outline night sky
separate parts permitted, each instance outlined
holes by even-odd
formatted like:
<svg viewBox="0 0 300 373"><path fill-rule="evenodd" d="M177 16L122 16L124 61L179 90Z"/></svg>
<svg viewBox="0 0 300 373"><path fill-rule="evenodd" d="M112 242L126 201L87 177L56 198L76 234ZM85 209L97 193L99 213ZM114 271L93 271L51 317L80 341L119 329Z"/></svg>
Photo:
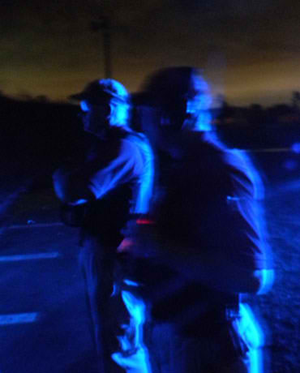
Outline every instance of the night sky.
<svg viewBox="0 0 300 373"><path fill-rule="evenodd" d="M174 65L190 65L202 68L210 80L215 94L224 94L230 104L243 105L258 103L265 105L290 102L293 91L300 90L300 0L109 0L105 2L98 0L0 0L0 89L4 94L21 97L45 95L52 100L65 100L67 96L79 90L90 80L104 77L102 38L101 33L91 31L90 23L98 19L104 10L112 19L112 61L113 77L125 84L130 91L138 90L145 77L157 68Z"/></svg>

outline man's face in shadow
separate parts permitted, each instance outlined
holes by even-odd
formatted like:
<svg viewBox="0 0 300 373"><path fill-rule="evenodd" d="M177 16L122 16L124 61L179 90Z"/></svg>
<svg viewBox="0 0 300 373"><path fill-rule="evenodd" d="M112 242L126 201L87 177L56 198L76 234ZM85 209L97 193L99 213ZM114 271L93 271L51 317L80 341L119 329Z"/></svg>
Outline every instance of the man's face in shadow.
<svg viewBox="0 0 300 373"><path fill-rule="evenodd" d="M207 83L196 75L191 75L188 80L184 76L181 83L177 85L177 89L172 90L171 86L169 95L164 98L163 110L167 118L165 123L169 123L175 129L192 128L197 121L200 113L209 109L211 101L211 96L209 92L209 88Z"/></svg>
<svg viewBox="0 0 300 373"><path fill-rule="evenodd" d="M83 122L84 130L97 136L101 136L110 126L111 122L112 107L111 100L108 98L96 103L86 100L80 102L80 107L84 114L83 117Z"/></svg>

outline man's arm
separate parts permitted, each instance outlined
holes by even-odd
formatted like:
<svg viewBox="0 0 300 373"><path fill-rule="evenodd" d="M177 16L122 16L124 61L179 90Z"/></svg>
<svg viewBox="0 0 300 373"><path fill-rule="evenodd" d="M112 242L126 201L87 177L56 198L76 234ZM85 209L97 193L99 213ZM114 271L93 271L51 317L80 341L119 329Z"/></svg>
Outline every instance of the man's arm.
<svg viewBox="0 0 300 373"><path fill-rule="evenodd" d="M96 171L96 172L91 175L88 181L88 188L94 195L98 199L117 186L138 179L143 171L144 163L139 150L135 144L127 140L122 140L118 156L114 159L105 167Z"/></svg>
<svg viewBox="0 0 300 373"><path fill-rule="evenodd" d="M83 177L83 172L79 167L78 169L63 167L54 172L53 177L53 184L55 192L57 196L63 203L73 205L84 203L91 200L95 199L94 195L88 187Z"/></svg>
<svg viewBox="0 0 300 373"><path fill-rule="evenodd" d="M62 168L55 172L53 176L54 188L58 197L62 202L73 205L79 204L91 200L100 198L109 191L117 186L138 178L143 169L143 160L139 151L136 146L129 141L125 140L121 140L120 148L118 155L102 168L97 169L90 171L89 168L90 166L88 162L77 169L70 170ZM96 161L93 160L93 167Z"/></svg>

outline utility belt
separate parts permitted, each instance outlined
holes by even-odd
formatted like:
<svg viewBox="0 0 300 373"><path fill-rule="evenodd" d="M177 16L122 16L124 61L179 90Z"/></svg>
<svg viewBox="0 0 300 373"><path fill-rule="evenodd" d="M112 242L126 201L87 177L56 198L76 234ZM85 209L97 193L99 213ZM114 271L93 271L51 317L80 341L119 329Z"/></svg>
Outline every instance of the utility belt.
<svg viewBox="0 0 300 373"><path fill-rule="evenodd" d="M90 203L84 203L82 204L75 205L65 204L61 204L60 209L60 216L61 220L66 226L75 227L81 227L83 224L87 215L89 212L90 207Z"/></svg>
<svg viewBox="0 0 300 373"><path fill-rule="evenodd" d="M118 249L118 253L130 253L137 257L149 257L150 253L153 249L153 243L157 241L156 233L155 222L149 215L143 214L135 214L131 213L128 221L122 232L124 239L120 245Z"/></svg>

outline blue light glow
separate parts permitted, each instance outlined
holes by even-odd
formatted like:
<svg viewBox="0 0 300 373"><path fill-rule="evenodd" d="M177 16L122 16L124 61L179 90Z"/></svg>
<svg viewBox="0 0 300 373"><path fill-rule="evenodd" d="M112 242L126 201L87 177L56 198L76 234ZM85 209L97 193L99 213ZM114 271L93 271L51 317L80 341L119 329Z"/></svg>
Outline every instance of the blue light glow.
<svg viewBox="0 0 300 373"><path fill-rule="evenodd" d="M284 162L283 167L288 170L291 171L295 170L298 166L298 162L295 160L293 159L289 159Z"/></svg>
<svg viewBox="0 0 300 373"><path fill-rule="evenodd" d="M89 111L89 107L87 102L85 101L80 101L80 105L81 109L83 112L87 112Z"/></svg>
<svg viewBox="0 0 300 373"><path fill-rule="evenodd" d="M234 326L239 334L245 342L249 349L249 352L247 353L249 360L249 373L259 373L263 372L263 366L262 347L264 346L265 338L263 333L258 323L257 322L253 313L249 306L245 304L240 304L240 318L234 321Z"/></svg>
<svg viewBox="0 0 300 373"><path fill-rule="evenodd" d="M126 285L131 286L137 287L140 285L138 283L131 280L125 279L124 282Z"/></svg>
<svg viewBox="0 0 300 373"><path fill-rule="evenodd" d="M30 254L14 255L4 256L0 256L0 262L11 262L22 261L31 260L50 259L57 258L61 256L61 254L57 252L50 252L48 253L42 253Z"/></svg>
<svg viewBox="0 0 300 373"><path fill-rule="evenodd" d="M291 150L296 153L299 154L300 152L300 143L295 143L291 146Z"/></svg>
<svg viewBox="0 0 300 373"><path fill-rule="evenodd" d="M134 294L134 291L122 291L122 298L130 316L130 320L129 325L123 325L124 332L124 336L118 337L123 352L117 352L112 355L112 359L119 365L125 369L127 373L150 373L152 372L149 361L149 356L148 351L143 342L143 328L146 318L146 307L142 298ZM127 284L131 284L131 281L127 279ZM133 287L136 287L135 282Z"/></svg>
<svg viewBox="0 0 300 373"><path fill-rule="evenodd" d="M144 159L144 164L143 173L138 184L135 197L135 203L133 207L131 212L138 214L147 214L149 211L151 199L153 191L154 175L154 158L153 153L150 146L145 137L140 138L134 135L131 139L141 150L141 154Z"/></svg>
<svg viewBox="0 0 300 373"><path fill-rule="evenodd" d="M261 285L259 290L257 293L257 295L259 295L267 293L272 287L274 282L275 274L274 270L269 270L265 269L263 270L258 270L254 273L260 280Z"/></svg>
<svg viewBox="0 0 300 373"><path fill-rule="evenodd" d="M21 314L16 314L0 315L0 325L20 324L27 323L31 323L36 322L39 316L39 314L37 313L23 313Z"/></svg>
<svg viewBox="0 0 300 373"><path fill-rule="evenodd" d="M80 199L74 202L72 202L69 204L75 206L77 205L81 205L86 203L89 201L86 199Z"/></svg>
<svg viewBox="0 0 300 373"><path fill-rule="evenodd" d="M110 124L113 126L118 126L118 127L127 125L128 124L129 112L130 106L126 103L120 103L119 101L115 102L116 101L112 100L110 105L111 109Z"/></svg>

